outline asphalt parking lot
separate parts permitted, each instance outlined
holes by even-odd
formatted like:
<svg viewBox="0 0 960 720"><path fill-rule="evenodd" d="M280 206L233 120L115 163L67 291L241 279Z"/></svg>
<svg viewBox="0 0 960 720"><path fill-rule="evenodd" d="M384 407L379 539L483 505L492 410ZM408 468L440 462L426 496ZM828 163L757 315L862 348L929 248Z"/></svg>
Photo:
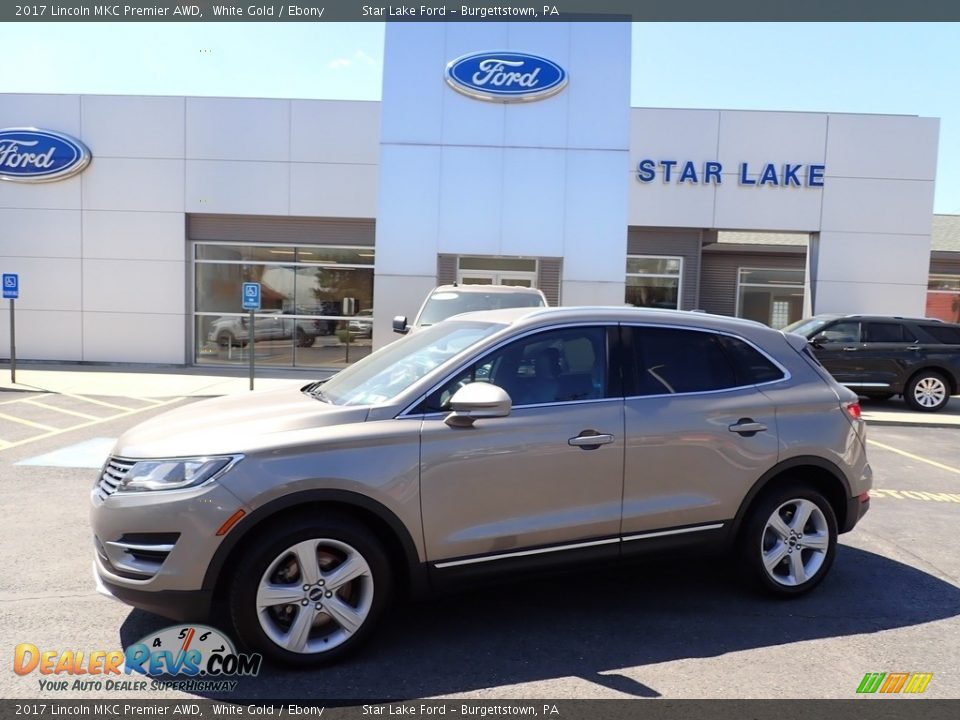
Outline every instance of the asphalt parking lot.
<svg viewBox="0 0 960 720"><path fill-rule="evenodd" d="M347 663L323 670L294 672L268 667L256 678L244 678L229 699L393 699L443 696L487 699L629 697L700 698L850 698L866 672L933 672L926 697L960 698L960 558L955 539L960 520L960 428L870 427L869 434L876 489L870 513L856 530L844 537L831 577L809 597L787 602L766 600L742 589L724 562L689 560L580 571L573 574L488 587L395 606L372 644ZM93 589L87 506L98 463L124 428L193 398L131 398L8 392L0 396L0 505L4 510L0 564L0 647L9 660L0 671L0 698L53 697L39 690L37 675L17 676L8 664L17 643L30 642L43 649L117 650L171 623L97 595ZM176 693L156 691L135 697L178 697ZM94 692L60 697L104 697L110 693Z"/></svg>

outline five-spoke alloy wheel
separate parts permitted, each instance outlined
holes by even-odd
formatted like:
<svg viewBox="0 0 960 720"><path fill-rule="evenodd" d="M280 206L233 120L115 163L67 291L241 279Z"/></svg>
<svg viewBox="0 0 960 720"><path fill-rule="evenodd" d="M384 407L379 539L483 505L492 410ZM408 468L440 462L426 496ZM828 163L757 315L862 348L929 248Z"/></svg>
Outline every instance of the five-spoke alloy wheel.
<svg viewBox="0 0 960 720"><path fill-rule="evenodd" d="M827 500L817 490L792 483L781 488L774 488L764 494L755 504L750 515L746 520L741 537L741 557L753 580L766 590L778 595L787 597L803 594L817 585L827 573L833 561L838 533L835 513Z"/></svg>
<svg viewBox="0 0 960 720"><path fill-rule="evenodd" d="M275 660L291 665L314 665L338 659L361 643L382 611L390 591L389 563L376 538L364 527L348 518L332 517L301 519L289 525L273 528L253 550L250 562L243 562L234 583L230 598L231 611L238 634L245 643Z"/></svg>

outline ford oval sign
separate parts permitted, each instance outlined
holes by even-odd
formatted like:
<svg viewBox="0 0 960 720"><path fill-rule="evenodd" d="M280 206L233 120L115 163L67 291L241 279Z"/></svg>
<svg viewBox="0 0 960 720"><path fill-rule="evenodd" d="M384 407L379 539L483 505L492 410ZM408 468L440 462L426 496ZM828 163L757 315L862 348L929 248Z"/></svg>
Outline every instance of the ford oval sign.
<svg viewBox="0 0 960 720"><path fill-rule="evenodd" d="M78 140L57 132L32 128L9 128L0 130L0 179L19 182L45 182L63 179L80 172L90 163L91 155L86 146Z"/></svg>
<svg viewBox="0 0 960 720"><path fill-rule="evenodd" d="M468 54L452 61L446 67L446 81L454 90L471 97L487 101L502 102L532 101L547 98L561 91L567 85L567 73L562 67L549 60L535 55L509 51Z"/></svg>

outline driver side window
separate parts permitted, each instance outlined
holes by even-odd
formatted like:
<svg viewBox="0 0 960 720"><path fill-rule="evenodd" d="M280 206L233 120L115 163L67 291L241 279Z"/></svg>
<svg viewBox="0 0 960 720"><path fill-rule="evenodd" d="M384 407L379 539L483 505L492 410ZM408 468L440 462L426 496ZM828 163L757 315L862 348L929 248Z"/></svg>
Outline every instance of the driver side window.
<svg viewBox="0 0 960 720"><path fill-rule="evenodd" d="M839 322L830 326L820 334L826 342L856 343L860 341L860 322Z"/></svg>
<svg viewBox="0 0 960 720"><path fill-rule="evenodd" d="M601 327L576 327L547 331L523 338L492 352L457 375L429 396L421 405L417 412L431 413L449 410L449 400L458 389L471 382L490 382L504 389L510 396L514 406L521 406L604 398L607 386L606 331Z"/></svg>

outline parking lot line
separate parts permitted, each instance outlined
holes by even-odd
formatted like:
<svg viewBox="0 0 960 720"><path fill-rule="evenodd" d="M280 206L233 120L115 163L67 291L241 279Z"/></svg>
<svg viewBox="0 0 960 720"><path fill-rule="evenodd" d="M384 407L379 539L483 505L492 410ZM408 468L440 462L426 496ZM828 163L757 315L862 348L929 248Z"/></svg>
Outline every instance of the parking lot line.
<svg viewBox="0 0 960 720"><path fill-rule="evenodd" d="M0 419L4 419L46 431L51 431L55 429L51 426L46 425L29 420L24 419L2 413L0 413Z"/></svg>
<svg viewBox="0 0 960 720"><path fill-rule="evenodd" d="M108 407L125 411L128 411L132 409L131 407L116 404L86 396L70 394L71 393L59 393L60 395L83 401Z"/></svg>
<svg viewBox="0 0 960 720"><path fill-rule="evenodd" d="M952 473L960 475L960 468L956 468L903 450L872 440L867 440L868 443L875 446L914 460L920 461Z"/></svg>
<svg viewBox="0 0 960 720"><path fill-rule="evenodd" d="M89 427L136 414L181 401L184 397L178 397L164 401L158 405L149 406L131 409L106 417L81 423L66 428L56 429L14 442L9 443L0 447L0 452L59 435L72 431Z"/></svg>
<svg viewBox="0 0 960 720"><path fill-rule="evenodd" d="M23 401L28 404L39 407L90 420L101 419L96 416L91 415L68 409L49 405L31 398Z"/></svg>

